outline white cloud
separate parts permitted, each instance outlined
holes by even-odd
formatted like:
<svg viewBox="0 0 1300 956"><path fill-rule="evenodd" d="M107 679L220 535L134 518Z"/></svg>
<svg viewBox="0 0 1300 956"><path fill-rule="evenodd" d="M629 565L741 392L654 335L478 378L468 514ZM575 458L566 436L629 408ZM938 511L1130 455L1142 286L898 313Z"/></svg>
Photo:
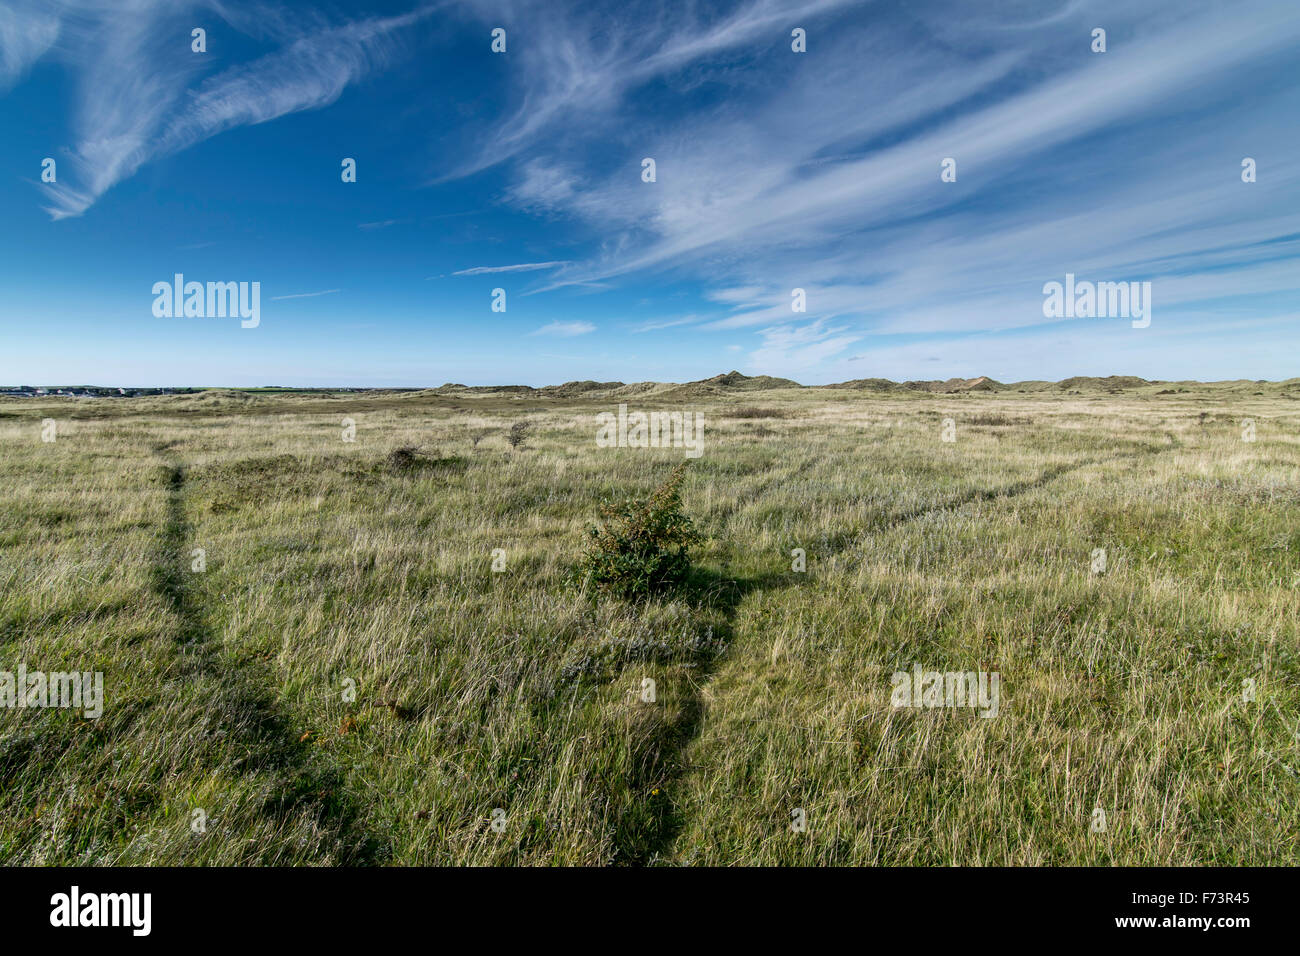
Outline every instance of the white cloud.
<svg viewBox="0 0 1300 956"><path fill-rule="evenodd" d="M60 32L60 21L51 13L36 9L26 9L17 5L11 6L0 4L0 92L6 88L20 77L53 46Z"/></svg>
<svg viewBox="0 0 1300 956"><path fill-rule="evenodd" d="M574 337L594 332L597 328L594 324L584 321L554 321L533 331L530 335L539 336Z"/></svg>
<svg viewBox="0 0 1300 956"><path fill-rule="evenodd" d="M671 319L657 319L644 322L632 329L632 332L638 334L691 324L698 324L699 318L692 314Z"/></svg>
<svg viewBox="0 0 1300 956"><path fill-rule="evenodd" d="M455 276L470 276L488 274L522 272L552 269L567 265L567 261L548 261L550 262L526 263L492 267L482 266L461 270L451 273Z"/></svg>
<svg viewBox="0 0 1300 956"><path fill-rule="evenodd" d="M845 326L828 327L825 320L817 320L800 326L788 325L761 330L763 344L750 355L750 364L754 369L770 374L786 374L798 372L819 366L827 359L840 353L851 344L861 339L863 335L854 333Z"/></svg>
<svg viewBox="0 0 1300 956"><path fill-rule="evenodd" d="M400 54L400 33L430 12L427 7L404 15L328 25L306 10L287 17L271 6L231 12L218 0L205 2L233 25L279 43L280 48L251 62L238 64L201 79L203 70L226 59L194 56L188 43L194 10L142 0L124 2L69 4L59 8L59 57L74 73L74 142L60 168L60 182L46 186L53 202L46 210L55 219L81 215L107 191L153 159L177 153L228 129L265 122L290 113L323 107L335 101L347 85L388 64ZM47 20L17 19L12 12L0 15L0 46L5 47L0 75L27 66L51 29ZM14 33L27 38L9 50Z"/></svg>
<svg viewBox="0 0 1300 956"><path fill-rule="evenodd" d="M284 295L271 297L271 301L316 297L340 292L339 288L319 291Z"/></svg>
<svg viewBox="0 0 1300 956"><path fill-rule="evenodd" d="M741 4L733 30L714 31L687 17L681 32L661 20L592 32L580 17L558 14L544 29L573 38L567 52L585 51L598 35L602 53L589 57L540 50L521 61L549 107L528 133L530 148L506 197L523 209L584 223L599 246L591 257L557 272L540 291L649 273L702 284L701 295L723 309L697 321L709 329L766 328L754 361L790 369L833 362L846 343L873 332L957 334L1043 325L1041 285L1070 271L1096 280L1153 280L1155 323L1213 297L1295 293L1300 287L1295 261L1300 212L1289 199L1300 186L1300 135L1278 119L1300 109L1296 86L1267 64L1281 68L1300 40L1300 21L1289 3L1258 2L1234 11L1199 1L1133 5L1102 0L1063 5L1046 17L1031 6L999 18L949 4L918 4L905 27L886 15L844 19L834 31L810 29L810 51L797 70L757 59L784 51L763 3ZM706 78L728 93L708 109L637 111L626 100L633 89L669 75L680 89ZM1242 155L1269 156L1267 181L1243 185L1236 164ZM522 127L516 122L487 146L513 156ZM1088 50L1091 27L1105 20L1111 49L1099 56ZM724 48L750 58L743 70L709 63ZM643 154L657 159L658 181L644 185L637 164ZM808 289L807 316L791 315L790 289ZM958 183L940 183L939 161L958 158ZM584 122L550 131L560 117L580 108ZM645 63L628 67L628 56L649 50ZM630 159L610 164L610 148Z"/></svg>
<svg viewBox="0 0 1300 956"><path fill-rule="evenodd" d="M497 26L504 19L515 25L516 35L527 35L529 42L515 45L509 55L518 66L520 100L517 109L492 126L472 158L450 173L447 178L467 176L516 156L559 128L567 138L576 132L575 117L586 125L617 107L627 91L723 54L743 51L771 36L788 37L791 25L852 4L854 0L815 0L794 4L768 0L750 0L715 20L699 16L690 6L670 10L647 6L622 11L623 16L611 18L605 11L561 10L553 0L532 3L503 3L496 0L471 0L466 4L483 23Z"/></svg>

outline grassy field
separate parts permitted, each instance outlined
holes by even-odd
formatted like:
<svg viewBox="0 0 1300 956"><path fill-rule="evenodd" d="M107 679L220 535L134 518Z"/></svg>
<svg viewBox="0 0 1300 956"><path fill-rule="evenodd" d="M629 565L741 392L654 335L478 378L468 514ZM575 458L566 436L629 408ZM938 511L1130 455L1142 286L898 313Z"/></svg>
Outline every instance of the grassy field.
<svg viewBox="0 0 1300 956"><path fill-rule="evenodd" d="M106 695L101 719L62 709L0 709L0 862L11 864L1300 864L1300 382L1121 389L1026 389L977 394L779 388L550 396L449 392L323 394L214 392L154 399L0 399L0 669L103 671ZM705 537L686 585L647 601L627 601L566 583L603 497L647 496L684 457L679 449L597 448L594 415L618 404L704 413L704 453L688 465L682 501ZM912 669L998 672L1001 710L893 708L890 673ZM521 419L535 426L524 448L511 449L505 435ZM56 440L42 441L42 419L55 419Z"/></svg>

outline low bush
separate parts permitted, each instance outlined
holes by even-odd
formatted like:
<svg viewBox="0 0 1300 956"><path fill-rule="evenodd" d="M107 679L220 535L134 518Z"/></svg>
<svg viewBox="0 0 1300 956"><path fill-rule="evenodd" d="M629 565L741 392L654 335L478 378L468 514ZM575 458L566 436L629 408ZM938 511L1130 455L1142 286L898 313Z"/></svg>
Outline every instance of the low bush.
<svg viewBox="0 0 1300 956"><path fill-rule="evenodd" d="M642 596L680 582L690 571L689 547L703 541L690 518L681 511L680 486L685 474L686 462L682 462L645 502L628 500L620 504L606 502L601 506L602 526L589 528L590 546L581 559L576 576L579 581L629 597Z"/></svg>

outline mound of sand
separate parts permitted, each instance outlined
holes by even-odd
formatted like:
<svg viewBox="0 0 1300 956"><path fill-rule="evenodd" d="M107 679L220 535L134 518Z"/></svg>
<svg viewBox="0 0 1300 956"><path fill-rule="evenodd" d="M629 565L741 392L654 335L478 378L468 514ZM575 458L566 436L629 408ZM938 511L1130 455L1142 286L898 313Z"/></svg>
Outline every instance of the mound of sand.
<svg viewBox="0 0 1300 956"><path fill-rule="evenodd" d="M789 379L769 376L747 376L734 370L709 378L684 384L670 389L676 396L686 397L697 395L726 394L740 392L752 392L779 389L803 389L802 385Z"/></svg>
<svg viewBox="0 0 1300 956"><path fill-rule="evenodd" d="M607 393L625 386L623 382L598 382L589 380L567 382L557 386L545 386L537 390L543 394L554 397L573 397L602 392Z"/></svg>
<svg viewBox="0 0 1300 956"><path fill-rule="evenodd" d="M1137 388L1156 383L1134 376L1112 376L1103 377L1075 376L1057 383L1057 388L1064 390L1093 390L1100 389L1107 390Z"/></svg>
<svg viewBox="0 0 1300 956"><path fill-rule="evenodd" d="M940 393L949 393L979 391L998 391L1008 387L986 376L979 376L971 379L952 378L945 381L910 381L903 383L903 387L916 390Z"/></svg>
<svg viewBox="0 0 1300 956"><path fill-rule="evenodd" d="M888 379L878 378L866 378L825 385L820 387L830 389L838 389L884 391L893 391L902 388L900 384Z"/></svg>

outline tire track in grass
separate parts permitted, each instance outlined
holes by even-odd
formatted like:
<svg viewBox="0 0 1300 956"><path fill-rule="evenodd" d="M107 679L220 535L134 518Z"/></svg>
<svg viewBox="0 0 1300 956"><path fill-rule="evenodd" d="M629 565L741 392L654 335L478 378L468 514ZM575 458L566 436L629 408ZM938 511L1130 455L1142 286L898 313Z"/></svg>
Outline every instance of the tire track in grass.
<svg viewBox="0 0 1300 956"><path fill-rule="evenodd" d="M790 575L774 574L732 579L709 569L695 568L682 588L704 614L713 636L720 643L721 652L698 659L693 667L696 677L675 718L667 723L646 753L640 754L641 774L633 787L641 787L653 780L666 790L676 792L691 767L686 758L686 752L692 742L700 736L705 715L704 691L710 683L720 661L735 639L735 618L742 602L748 595L781 585L791 586ZM615 840L618 862L630 865L649 865L670 857L674 843L687 823L680 798L661 801L646 815L619 826Z"/></svg>
<svg viewBox="0 0 1300 956"><path fill-rule="evenodd" d="M1097 465L1107 465L1125 461L1136 462L1148 457L1154 457L1182 447L1181 443L1174 441L1164 446L1144 445L1137 449L1107 458L1090 457L1078 462L1051 466L1035 477L1026 479L998 488L974 488L947 501L912 509L892 515L881 515L879 520L864 529L863 534L873 534L892 530L903 525L932 515L956 511L970 504L1011 499L1043 487L1060 478ZM828 551L827 557L838 555L849 549L850 543L856 543L862 535L846 535L842 544Z"/></svg>
<svg viewBox="0 0 1300 956"><path fill-rule="evenodd" d="M742 577L727 574L728 562L724 560L721 571L703 566L693 567L681 588L681 594L699 613L699 624L706 625L719 651L699 655L691 664L693 681L676 714L637 758L641 771L633 789L643 788L653 780L672 796L620 823L615 838L618 862L631 865L652 865L670 859L679 834L686 828L689 810L680 797L682 782L693 769L686 754L692 743L701 735L706 714L705 693L714 675L737 638L736 619L742 604L750 595L782 590L800 582L795 572L760 572ZM774 474L769 468L756 487L743 489L734 499L719 505L711 518L721 525L745 508L761 501L771 489L785 486L794 472L815 465L822 457L790 464L784 473Z"/></svg>
<svg viewBox="0 0 1300 956"><path fill-rule="evenodd" d="M1074 463L1051 466L1036 476L996 489L973 489L947 502L894 515L869 529L868 533L887 531L931 514L954 511L974 502L1008 500L1045 486L1064 476L1096 465L1141 460L1182 446L1175 441L1165 446L1146 446L1105 459L1090 458ZM738 579L697 571L693 576L692 587L702 598L701 605L722 616L723 622L718 630L729 648L744 637L736 634L734 622L742 600L754 592L767 599L790 587L802 586L803 582L795 575L782 573ZM690 744L701 736L705 719L704 692L719 666L720 658L715 658L700 669L700 677L679 718L669 728L669 732L660 743L659 766L665 771L668 784L679 784L692 769L685 756ZM679 800L669 804L644 832L636 833L627 861L643 865L671 857L676 840L685 828L687 812ZM830 552L837 555L847 549L847 544ZM750 499L750 503L761 498L761 493Z"/></svg>
<svg viewBox="0 0 1300 956"><path fill-rule="evenodd" d="M176 730L175 737L197 748L202 757L220 757L221 769L234 775L265 774L275 783L275 794L256 810L287 827L294 818L306 814L325 837L321 845L340 863L370 863L380 852L377 842L357 830L360 815L345 794L342 775L318 759L295 735L275 698L276 677L272 671L237 662L222 651L220 640L208 626L202 606L199 574L183 570L193 548L193 530L185 514L186 470L183 463L169 454L173 442L153 448L164 460L159 472L167 495L166 513L153 564L152 587L176 619L173 638L183 659L183 680L177 687L177 710L194 717L196 725Z"/></svg>
<svg viewBox="0 0 1300 956"><path fill-rule="evenodd" d="M686 668L678 677L685 687L672 713L657 722L653 732L633 741L628 757L627 794L663 793L661 800L633 800L623 803L611 822L613 863L638 867L661 862L671 854L672 847L688 820L683 804L676 796L681 781L691 769L685 751L700 734L705 714L705 692L720 661L734 641L736 616L747 595L792 582L793 574L729 575L725 560L720 570L700 563L692 567L674 595L692 609L691 618L699 630L699 638L660 662ZM758 487L745 489L738 499L718 506L710 518L720 524L739 510L761 499L783 476L769 476L759 481ZM624 660L616 671L603 674L600 683L606 686L625 676L630 666L655 659L634 657Z"/></svg>

